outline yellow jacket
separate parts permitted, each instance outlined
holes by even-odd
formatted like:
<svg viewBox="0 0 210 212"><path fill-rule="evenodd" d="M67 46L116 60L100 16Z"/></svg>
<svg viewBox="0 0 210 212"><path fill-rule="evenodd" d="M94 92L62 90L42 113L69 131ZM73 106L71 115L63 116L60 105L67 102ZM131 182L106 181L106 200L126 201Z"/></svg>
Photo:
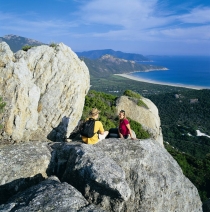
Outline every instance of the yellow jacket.
<svg viewBox="0 0 210 212"><path fill-rule="evenodd" d="M99 139L98 137L98 133L100 133L104 132L104 129L102 124L101 121L95 121L94 129L94 133L95 133L93 137L89 138L82 136L82 140L86 143L89 144L93 144L97 143Z"/></svg>

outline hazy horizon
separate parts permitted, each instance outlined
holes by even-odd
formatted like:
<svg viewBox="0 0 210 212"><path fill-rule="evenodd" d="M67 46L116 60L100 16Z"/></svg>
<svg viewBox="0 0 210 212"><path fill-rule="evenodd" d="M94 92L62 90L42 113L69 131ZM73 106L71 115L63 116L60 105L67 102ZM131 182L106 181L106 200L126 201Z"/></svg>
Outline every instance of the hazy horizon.
<svg viewBox="0 0 210 212"><path fill-rule="evenodd" d="M125 0L121 1L101 0L91 0L87 1L83 0L46 0L43 2L40 0L30 2L30 4L23 0L16 1L8 0L6 1L0 0L1 5L0 12L1 37L12 34L36 40L47 44L53 42L58 43L62 42L67 45L74 51L79 52L93 50L110 49L130 53L138 53L145 56L149 55L182 56L186 55L193 56L210 56L210 1L204 0L194 0L193 2L188 0L180 1L164 0L152 0L148 1L138 0Z"/></svg>

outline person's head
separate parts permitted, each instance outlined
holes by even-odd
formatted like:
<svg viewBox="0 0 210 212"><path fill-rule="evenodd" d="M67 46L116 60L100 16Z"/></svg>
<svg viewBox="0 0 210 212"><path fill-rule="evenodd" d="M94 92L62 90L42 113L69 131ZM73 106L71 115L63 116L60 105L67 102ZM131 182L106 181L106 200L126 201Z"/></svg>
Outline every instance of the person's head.
<svg viewBox="0 0 210 212"><path fill-rule="evenodd" d="M100 111L96 108L92 108L92 109L89 114L90 118L92 118L97 119L99 116Z"/></svg>
<svg viewBox="0 0 210 212"><path fill-rule="evenodd" d="M125 119L126 118L125 111L124 110L120 110L119 115L119 119Z"/></svg>

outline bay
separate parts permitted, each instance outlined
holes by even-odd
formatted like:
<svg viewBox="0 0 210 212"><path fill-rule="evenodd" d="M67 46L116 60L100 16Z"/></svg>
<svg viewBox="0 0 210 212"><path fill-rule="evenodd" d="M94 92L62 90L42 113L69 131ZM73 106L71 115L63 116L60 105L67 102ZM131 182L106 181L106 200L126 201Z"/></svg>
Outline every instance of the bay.
<svg viewBox="0 0 210 212"><path fill-rule="evenodd" d="M200 87L210 89L210 56L147 56L152 61L148 62L138 62L141 64L148 64L164 66L170 70L164 71L157 70L146 72L136 72L129 74L132 76L138 78L144 79L149 81L165 84L171 84L179 86L179 85Z"/></svg>

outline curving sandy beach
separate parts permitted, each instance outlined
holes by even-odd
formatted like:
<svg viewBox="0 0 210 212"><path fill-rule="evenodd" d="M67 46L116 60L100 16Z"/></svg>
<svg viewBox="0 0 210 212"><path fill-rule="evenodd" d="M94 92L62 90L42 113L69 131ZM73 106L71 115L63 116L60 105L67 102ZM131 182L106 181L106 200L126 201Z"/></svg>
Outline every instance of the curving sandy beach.
<svg viewBox="0 0 210 212"><path fill-rule="evenodd" d="M116 75L127 78L133 80L143 82L155 84L164 85L178 87L182 87L186 88L199 90L204 89L210 89L209 87L195 86L180 84L168 83L156 81L144 79L145 78L135 77L134 76L127 74L114 74Z"/></svg>

